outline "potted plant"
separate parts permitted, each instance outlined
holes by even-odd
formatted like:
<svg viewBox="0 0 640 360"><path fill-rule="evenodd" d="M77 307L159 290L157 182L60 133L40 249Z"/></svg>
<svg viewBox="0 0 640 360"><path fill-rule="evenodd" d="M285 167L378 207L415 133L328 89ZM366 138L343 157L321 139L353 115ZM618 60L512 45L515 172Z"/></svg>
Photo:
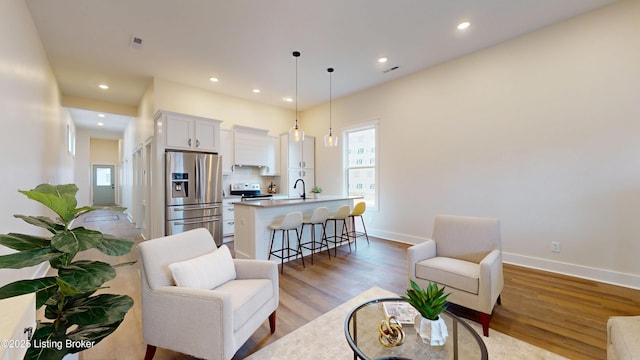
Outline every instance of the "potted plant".
<svg viewBox="0 0 640 360"><path fill-rule="evenodd" d="M407 289L406 296L401 296L402 299L406 301L416 309L421 314L415 318L414 324L416 330L425 343L429 343L433 346L441 346L445 343L448 333L445 322L439 315L446 310L448 303L446 300L451 293L445 294L445 287L439 288L436 283L429 282L425 289L420 288L416 282L410 280L411 288Z"/></svg>
<svg viewBox="0 0 640 360"><path fill-rule="evenodd" d="M322 193L323 189L319 186L313 186L311 190L311 192L313 195L313 197L317 199L318 198L320 193Z"/></svg>
<svg viewBox="0 0 640 360"><path fill-rule="evenodd" d="M56 275L35 279L20 280L0 287L0 299L35 293L37 309L44 306L44 316L47 320L39 321L24 359L62 359L65 355L79 352L93 346L116 330L133 304L133 299L126 295L95 293L104 288L103 284L116 276L115 266L100 261L82 260L74 261L74 257L82 251L94 248L109 256L119 256L128 254L134 242L81 227L71 228L73 220L84 214L99 209L92 207L77 207L76 195L78 188L75 184L57 185L42 184L31 190L19 192L51 209L58 217L13 215L26 222L44 229L53 235L45 237L13 233L0 235L0 244L18 251L0 257L0 268L15 269L33 266L48 261L51 267L56 270Z"/></svg>

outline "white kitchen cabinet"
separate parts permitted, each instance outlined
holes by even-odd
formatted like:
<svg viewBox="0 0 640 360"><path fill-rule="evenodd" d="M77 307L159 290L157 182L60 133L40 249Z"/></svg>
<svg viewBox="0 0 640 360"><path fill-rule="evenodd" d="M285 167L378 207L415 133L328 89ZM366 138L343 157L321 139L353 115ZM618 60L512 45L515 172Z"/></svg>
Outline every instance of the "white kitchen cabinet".
<svg viewBox="0 0 640 360"><path fill-rule="evenodd" d="M277 136L268 136L267 138L266 157L267 165L263 167L261 173L262 176L280 176L280 138Z"/></svg>
<svg viewBox="0 0 640 360"><path fill-rule="evenodd" d="M268 130L246 127L236 125L234 128L234 165L255 166L266 166L268 161L267 156L269 144Z"/></svg>
<svg viewBox="0 0 640 360"><path fill-rule="evenodd" d="M223 237L233 236L235 231L234 214L234 206L232 202L241 200L238 198L232 198L230 199L223 199L223 210L222 208L223 214Z"/></svg>
<svg viewBox="0 0 640 360"><path fill-rule="evenodd" d="M233 131L229 129L220 129L220 151L219 153L222 157L222 167L223 175L228 175L233 172L234 158L234 150L233 135Z"/></svg>
<svg viewBox="0 0 640 360"><path fill-rule="evenodd" d="M164 122L165 142L165 147L170 149L189 150L218 153L220 149L220 120L208 119L194 116L163 111L159 111L155 120Z"/></svg>
<svg viewBox="0 0 640 360"><path fill-rule="evenodd" d="M280 136L281 145L281 160L282 172L286 168L287 172L287 176L282 178L281 185L288 193L290 197L298 197L301 192L301 188L293 189L296 179L304 179L307 194L309 194L311 189L315 184L315 137L309 136L305 136L304 141L298 142L294 142L289 140L288 132Z"/></svg>

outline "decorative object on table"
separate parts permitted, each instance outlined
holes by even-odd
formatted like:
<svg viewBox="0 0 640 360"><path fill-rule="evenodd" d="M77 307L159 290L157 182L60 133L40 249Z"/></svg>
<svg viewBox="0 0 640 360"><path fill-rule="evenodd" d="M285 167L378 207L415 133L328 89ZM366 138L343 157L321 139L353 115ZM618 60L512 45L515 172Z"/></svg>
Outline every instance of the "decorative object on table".
<svg viewBox="0 0 640 360"><path fill-rule="evenodd" d="M389 317L393 316L402 324L413 324L415 319L420 313L410 304L404 301L398 301L396 302L383 302L383 307L385 314L385 316Z"/></svg>
<svg viewBox="0 0 640 360"><path fill-rule="evenodd" d="M388 347L392 347L402 345L405 338L405 334L401 324L394 316L387 316L385 320L382 320L378 326L379 334L379 341L383 346Z"/></svg>
<svg viewBox="0 0 640 360"><path fill-rule="evenodd" d="M322 194L323 189L319 186L315 186L310 190L313 195L314 198L318 199L321 192Z"/></svg>
<svg viewBox="0 0 640 360"><path fill-rule="evenodd" d="M44 216L13 215L29 224L43 228L52 234L51 238L13 233L0 235L0 244L18 251L0 257L0 268L16 269L34 266L46 261L57 271L57 275L34 279L20 280L0 287L0 299L31 293L36 294L36 309L45 306L44 317L52 321L39 321L24 359L62 359L66 354L79 352L95 345L116 330L133 304L133 299L127 295L105 294L95 294L97 290L106 288L103 284L116 276L115 266L99 261L84 260L72 261L79 252L94 248L109 256L121 256L130 252L133 242L82 227L71 228L72 222L80 216L100 208L88 207L77 208L76 194L78 190L75 184L56 185L42 184L31 190L19 192L51 209L58 217L54 220Z"/></svg>
<svg viewBox="0 0 640 360"><path fill-rule="evenodd" d="M443 346L448 336L448 332L444 321L439 315L446 310L448 304L446 300L450 293L444 294L445 287L439 288L436 283L429 283L425 289L421 289L413 280L410 280L411 286L406 292L407 296L400 297L413 306L420 314L414 321L414 327L424 342L433 346Z"/></svg>

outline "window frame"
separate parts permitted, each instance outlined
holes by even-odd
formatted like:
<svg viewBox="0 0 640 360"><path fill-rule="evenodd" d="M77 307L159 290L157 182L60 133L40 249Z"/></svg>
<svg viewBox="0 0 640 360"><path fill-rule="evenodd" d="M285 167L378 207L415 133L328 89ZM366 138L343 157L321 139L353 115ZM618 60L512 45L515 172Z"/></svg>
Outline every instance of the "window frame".
<svg viewBox="0 0 640 360"><path fill-rule="evenodd" d="M375 132L375 137L374 141L375 151L374 155L375 161L374 166L368 167L369 166L356 167L359 168L372 168L374 171L375 188L373 197L375 204L373 205L367 203L367 211L372 210L378 211L380 207L380 203L379 162L379 156L380 152L379 145L379 121L377 120L370 121L357 124L342 129L343 147L343 157L344 191L349 197L349 170L353 168L349 166L349 134L351 133L373 129Z"/></svg>

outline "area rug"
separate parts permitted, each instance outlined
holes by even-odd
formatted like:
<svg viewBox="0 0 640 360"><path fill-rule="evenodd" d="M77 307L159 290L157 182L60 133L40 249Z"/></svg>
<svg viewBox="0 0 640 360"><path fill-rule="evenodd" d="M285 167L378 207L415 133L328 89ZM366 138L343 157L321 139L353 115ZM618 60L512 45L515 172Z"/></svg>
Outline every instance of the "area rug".
<svg viewBox="0 0 640 360"><path fill-rule="evenodd" d="M344 331L344 321L349 311L358 305L372 299L397 296L398 295L378 287L372 287L354 298L324 314L277 341L265 347L245 359L253 360L292 359L335 360L340 359L353 360L353 353L345 338ZM553 360L560 360L565 358L553 353L503 334L492 329L489 337L482 336L489 354L489 359L512 359L517 358ZM481 325L464 319L477 332L481 335Z"/></svg>
<svg viewBox="0 0 640 360"><path fill-rule="evenodd" d="M116 221L120 219L118 215L103 215L101 216L87 216L84 218L84 222L90 222L109 221Z"/></svg>

